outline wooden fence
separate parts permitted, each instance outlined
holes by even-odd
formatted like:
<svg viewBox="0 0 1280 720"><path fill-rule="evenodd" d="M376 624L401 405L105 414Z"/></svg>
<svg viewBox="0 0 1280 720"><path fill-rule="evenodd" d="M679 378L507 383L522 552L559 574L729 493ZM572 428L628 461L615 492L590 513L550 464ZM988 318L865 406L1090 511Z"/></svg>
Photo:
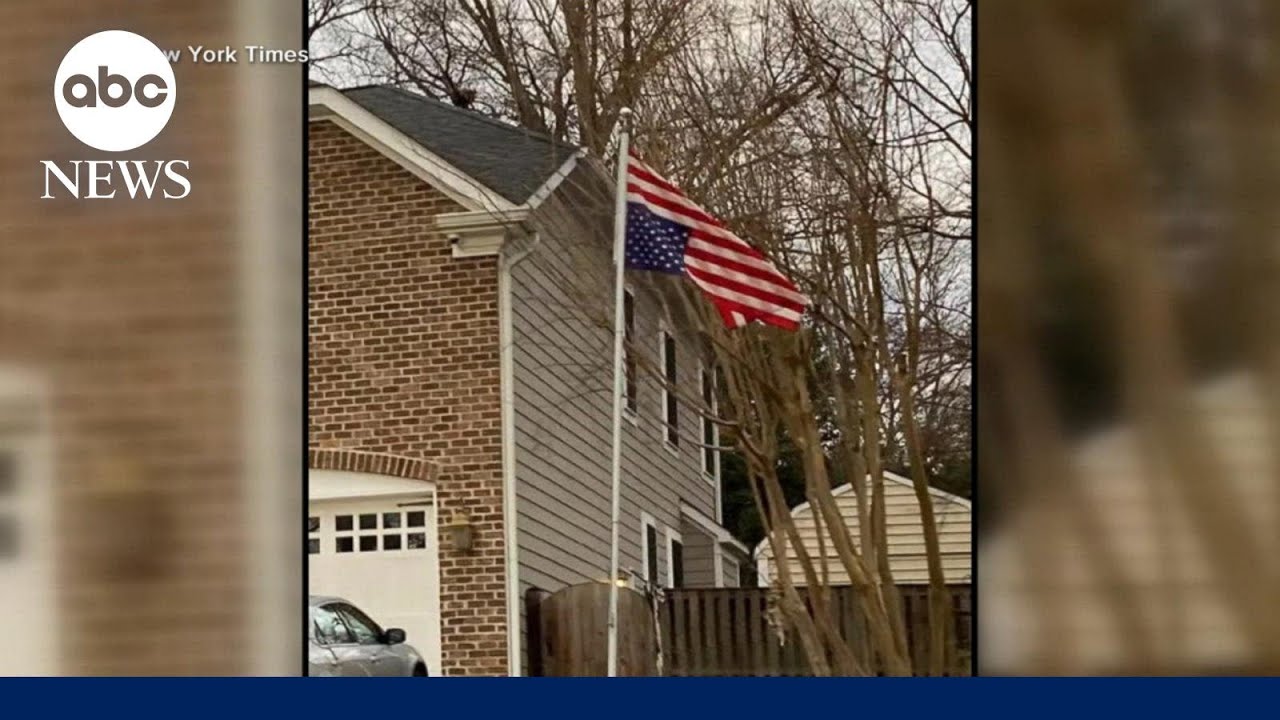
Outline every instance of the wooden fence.
<svg viewBox="0 0 1280 720"><path fill-rule="evenodd" d="M666 590L659 609L662 674L670 676L812 676L805 654L794 632L782 634L770 618L769 588L718 588ZM923 674L928 666L929 634L927 588L922 586L900 586L906 623L908 645L917 674ZM830 588L833 619L856 656L875 667L865 621L857 606L859 600L851 587ZM971 591L968 585L951 587L955 642L948 652L947 675L971 675Z"/></svg>

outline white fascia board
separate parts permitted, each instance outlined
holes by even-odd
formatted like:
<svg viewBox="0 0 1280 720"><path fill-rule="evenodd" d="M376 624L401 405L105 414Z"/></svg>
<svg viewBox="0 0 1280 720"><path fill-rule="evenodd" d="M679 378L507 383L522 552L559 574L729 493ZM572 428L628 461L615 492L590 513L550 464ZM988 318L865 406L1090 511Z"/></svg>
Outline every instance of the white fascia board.
<svg viewBox="0 0 1280 720"><path fill-rule="evenodd" d="M556 191L565 179L573 172L579 159L587 154L585 149L580 149L570 156L566 162L531 195L525 203L525 207L532 210L537 208Z"/></svg>

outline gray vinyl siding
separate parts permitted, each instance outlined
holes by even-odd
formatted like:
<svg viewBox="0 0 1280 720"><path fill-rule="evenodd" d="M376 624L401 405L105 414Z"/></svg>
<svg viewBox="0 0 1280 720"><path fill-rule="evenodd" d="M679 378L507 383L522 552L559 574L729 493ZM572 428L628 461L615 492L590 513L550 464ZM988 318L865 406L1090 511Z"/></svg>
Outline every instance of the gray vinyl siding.
<svg viewBox="0 0 1280 720"><path fill-rule="evenodd" d="M723 556L722 565L723 587L738 587L740 584L739 561L727 553Z"/></svg>
<svg viewBox="0 0 1280 720"><path fill-rule="evenodd" d="M580 166L538 210L532 223L541 237L534 252L512 272L512 301L518 537L521 592L533 586L551 592L571 584L608 579L609 548L612 357L612 272L609 264L611 200L606 194L582 192L589 169ZM623 484L621 507L621 569L643 575L641 513L646 512L657 521L660 579L668 578L666 529L680 529L680 502L687 503L709 517L715 517L715 488L701 474L698 414L682 402L679 421L681 444L676 454L663 447L660 387L642 371L638 385L638 407L634 420L624 419ZM639 348L656 366L658 355L659 302L642 287L647 279L628 273L636 286L636 323ZM690 398L698 397L698 358L679 338L679 380ZM686 555L692 538L685 534Z"/></svg>
<svg viewBox="0 0 1280 720"><path fill-rule="evenodd" d="M717 550L715 543L709 536L701 532L684 532L685 583L686 587L715 587L715 573L714 554Z"/></svg>

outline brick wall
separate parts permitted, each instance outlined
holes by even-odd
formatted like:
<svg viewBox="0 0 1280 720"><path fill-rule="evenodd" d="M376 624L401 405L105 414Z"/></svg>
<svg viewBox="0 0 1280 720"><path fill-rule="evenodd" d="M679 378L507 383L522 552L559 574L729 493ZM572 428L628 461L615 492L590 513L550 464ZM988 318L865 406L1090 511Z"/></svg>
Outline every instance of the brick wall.
<svg viewBox="0 0 1280 720"><path fill-rule="evenodd" d="M169 48L192 42L234 42L235 5L217 0L180 3L51 0L38 3L0 2L0 86L8 117L0 144L0 365L26 370L43 381L51 404L50 435L54 474L52 535L23 535L20 552L46 545L55 563L59 672L77 674L231 674L250 671L244 504L239 428L242 423L237 311L241 296L236 282L238 169L235 158L235 75L225 66L181 64L174 69L181 95L167 129L154 141L126 158L188 158L194 192L182 201L40 201L43 181L39 160L102 159L112 157L81 145L60 123L50 98L54 74L65 51L92 31L125 26Z"/></svg>
<svg viewBox="0 0 1280 720"><path fill-rule="evenodd" d="M434 215L464 208L327 121L313 122L310 129L309 349L310 359L309 439L312 448L357 450L431 461L442 523L456 510L465 511L476 526L474 549L465 555L451 550L440 537L441 631L444 672L451 675L502 675L506 673L506 638L500 420L497 269L496 258L453 259L448 241L432 227Z"/></svg>

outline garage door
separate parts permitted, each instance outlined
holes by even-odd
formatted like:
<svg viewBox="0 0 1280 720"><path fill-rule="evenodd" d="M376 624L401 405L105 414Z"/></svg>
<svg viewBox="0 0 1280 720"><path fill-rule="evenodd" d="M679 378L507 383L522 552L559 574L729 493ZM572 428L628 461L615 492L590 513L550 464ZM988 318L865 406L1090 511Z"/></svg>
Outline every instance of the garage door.
<svg viewBox="0 0 1280 720"><path fill-rule="evenodd" d="M426 658L432 675L440 674L439 573L435 509L432 492L376 496L334 497L333 481L365 483L352 491L404 490L413 486L394 487L401 482L430 487L427 483L353 473L331 473L312 470L308 525L309 581L311 594L341 596L361 608L383 627L399 627L406 631L408 641Z"/></svg>

